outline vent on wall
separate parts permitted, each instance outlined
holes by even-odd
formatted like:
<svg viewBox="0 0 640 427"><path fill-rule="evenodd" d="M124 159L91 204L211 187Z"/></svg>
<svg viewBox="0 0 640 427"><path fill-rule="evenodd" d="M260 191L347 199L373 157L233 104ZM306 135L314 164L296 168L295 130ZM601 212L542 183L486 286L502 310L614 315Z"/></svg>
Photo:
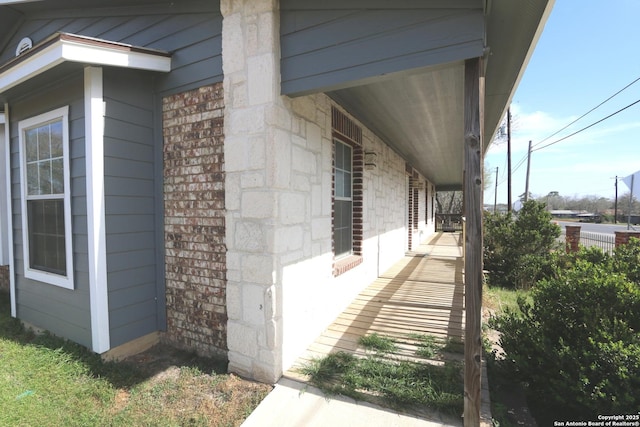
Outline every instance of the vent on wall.
<svg viewBox="0 0 640 427"><path fill-rule="evenodd" d="M16 57L23 53L24 52L32 48L33 44L31 39L27 37L26 37L19 41L17 48L16 49Z"/></svg>
<svg viewBox="0 0 640 427"><path fill-rule="evenodd" d="M352 120L339 110L332 106L332 127L334 131L339 133L347 138L352 141L360 145L362 144L362 129Z"/></svg>

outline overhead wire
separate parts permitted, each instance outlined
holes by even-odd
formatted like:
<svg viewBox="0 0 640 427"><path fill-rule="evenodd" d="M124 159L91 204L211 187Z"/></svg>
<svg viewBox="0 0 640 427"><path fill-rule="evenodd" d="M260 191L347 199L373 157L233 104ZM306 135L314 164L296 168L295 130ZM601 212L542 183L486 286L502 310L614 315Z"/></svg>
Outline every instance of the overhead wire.
<svg viewBox="0 0 640 427"><path fill-rule="evenodd" d="M564 137L552 142L540 147L530 150L533 151L538 151L558 143L565 140L594 126L612 117L633 106L640 103L640 98L634 102L605 117L583 128Z"/></svg>
<svg viewBox="0 0 640 427"><path fill-rule="evenodd" d="M579 117L563 127L532 146L531 152L538 151L558 143L569 138L594 126L614 116L640 102L640 99L605 117L571 134L543 146L539 147L538 146L577 122L609 101L639 81L640 81L640 76L618 91ZM511 170L511 174L518 170L525 162L527 159L528 155L524 155ZM501 175L496 186L499 186L503 184L507 178L504 174L509 172L505 171Z"/></svg>
<svg viewBox="0 0 640 427"><path fill-rule="evenodd" d="M532 148L534 148L539 145L566 129L589 114L603 105L624 91L637 82L640 81L640 76L630 83L591 109L585 113L562 128L533 145Z"/></svg>

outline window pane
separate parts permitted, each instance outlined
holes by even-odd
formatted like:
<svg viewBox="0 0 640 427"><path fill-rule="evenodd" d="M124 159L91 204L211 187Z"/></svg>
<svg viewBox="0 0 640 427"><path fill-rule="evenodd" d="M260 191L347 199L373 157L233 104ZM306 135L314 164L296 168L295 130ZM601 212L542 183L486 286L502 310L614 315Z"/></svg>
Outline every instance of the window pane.
<svg viewBox="0 0 640 427"><path fill-rule="evenodd" d="M30 267L41 270L63 275L67 274L66 273L65 230L64 217L64 205L62 200L29 200L27 203L29 231Z"/></svg>
<svg viewBox="0 0 640 427"><path fill-rule="evenodd" d="M335 167L339 169L343 169L344 164L343 157L344 159L343 150L343 144L337 141L334 141L335 161Z"/></svg>
<svg viewBox="0 0 640 427"><path fill-rule="evenodd" d="M339 170L335 170L335 196L338 197L344 197L344 182L345 178L343 172Z"/></svg>
<svg viewBox="0 0 640 427"><path fill-rule="evenodd" d="M346 170L351 171L352 169L351 151L351 147L345 144L342 144L344 148L344 164L343 168Z"/></svg>
<svg viewBox="0 0 640 427"><path fill-rule="evenodd" d="M27 164L27 189L28 195L39 195L40 193L39 189L39 185L38 164L37 163Z"/></svg>
<svg viewBox="0 0 640 427"><path fill-rule="evenodd" d="M39 149L38 158L41 160L50 158L50 147L49 130L49 126L47 125L37 129L38 131L38 151Z"/></svg>
<svg viewBox="0 0 640 427"><path fill-rule="evenodd" d="M351 187L352 189L351 180L351 174L346 172L342 175L344 175L343 189L342 191L343 197L351 197Z"/></svg>
<svg viewBox="0 0 640 427"><path fill-rule="evenodd" d="M37 142L37 129L26 130L25 135L26 157L27 162L33 162L38 160L38 155L37 151L38 147Z"/></svg>
<svg viewBox="0 0 640 427"><path fill-rule="evenodd" d="M62 133L62 122L58 121L50 124L50 129L51 135L50 133L51 143L51 157L54 158L63 156Z"/></svg>
<svg viewBox="0 0 640 427"><path fill-rule="evenodd" d="M40 194L51 194L51 163L48 161L44 161L39 163L39 180Z"/></svg>
<svg viewBox="0 0 640 427"><path fill-rule="evenodd" d="M336 256L347 254L352 252L352 202L337 200L334 205L334 248Z"/></svg>
<svg viewBox="0 0 640 427"><path fill-rule="evenodd" d="M64 193L64 167L62 158L57 158L59 159L52 160L51 164L52 182L52 194L60 194Z"/></svg>

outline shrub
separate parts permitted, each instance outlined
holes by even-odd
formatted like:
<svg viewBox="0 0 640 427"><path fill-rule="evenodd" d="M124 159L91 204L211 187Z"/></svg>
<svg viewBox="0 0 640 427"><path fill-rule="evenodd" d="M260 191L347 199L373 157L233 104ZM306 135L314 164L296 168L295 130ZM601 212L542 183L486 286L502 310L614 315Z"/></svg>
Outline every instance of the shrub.
<svg viewBox="0 0 640 427"><path fill-rule="evenodd" d="M552 217L545 209L545 204L531 200L525 203L515 219L511 213L503 214L493 214L489 213L485 214L484 255L484 268L490 273L490 284L510 288L529 288L539 279L548 275L553 264L550 254L552 250L558 247L557 239L561 233L560 226L551 222Z"/></svg>
<svg viewBox="0 0 640 427"><path fill-rule="evenodd" d="M631 238L628 244L617 247L615 251L615 256L614 260L616 271L626 275L629 280L633 282L638 286L640 286L640 239L635 238Z"/></svg>
<svg viewBox="0 0 640 427"><path fill-rule="evenodd" d="M541 281L532 289L530 303L521 298L518 302L520 312L512 311L491 320L491 325L501 333L500 343L507 358L500 363L527 384L535 399L548 408L555 408L555 414L573 418L596 419L597 414L612 413L635 413L640 406L640 338L640 287L628 279L623 270L637 271L637 260L628 254L634 250L628 249L620 258L619 251L614 258L585 249L577 254L557 257L554 272L549 278ZM636 260L632 265L626 265L627 258Z"/></svg>

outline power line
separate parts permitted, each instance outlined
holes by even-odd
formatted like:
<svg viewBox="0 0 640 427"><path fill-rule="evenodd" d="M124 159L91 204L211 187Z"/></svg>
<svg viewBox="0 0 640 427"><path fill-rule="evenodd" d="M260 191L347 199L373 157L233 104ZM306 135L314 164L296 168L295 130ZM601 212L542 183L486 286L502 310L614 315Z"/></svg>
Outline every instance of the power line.
<svg viewBox="0 0 640 427"><path fill-rule="evenodd" d="M558 143L569 138L590 128L610 118L631 107L636 104L640 103L640 98L634 102L611 114L583 128L571 134L552 142L541 147L539 147L531 151L538 151L545 148Z"/></svg>
<svg viewBox="0 0 640 427"><path fill-rule="evenodd" d="M542 149L558 143L594 126L614 116L640 102L640 99L615 112L569 135L538 148L533 149L569 127L589 114L603 105L640 80L640 76L630 83L588 111L562 128L533 145L531 151L538 151ZM529 156L524 155L511 171L511 174L515 173L525 162ZM508 177L504 177L504 171L501 175L499 182L496 183L496 187L502 185Z"/></svg>
<svg viewBox="0 0 640 427"><path fill-rule="evenodd" d="M548 136L542 140L532 146L534 148L566 129L592 112L628 88L637 82L640 81L640 77L639 77L603 101L599 104L582 115L576 119L559 130Z"/></svg>

